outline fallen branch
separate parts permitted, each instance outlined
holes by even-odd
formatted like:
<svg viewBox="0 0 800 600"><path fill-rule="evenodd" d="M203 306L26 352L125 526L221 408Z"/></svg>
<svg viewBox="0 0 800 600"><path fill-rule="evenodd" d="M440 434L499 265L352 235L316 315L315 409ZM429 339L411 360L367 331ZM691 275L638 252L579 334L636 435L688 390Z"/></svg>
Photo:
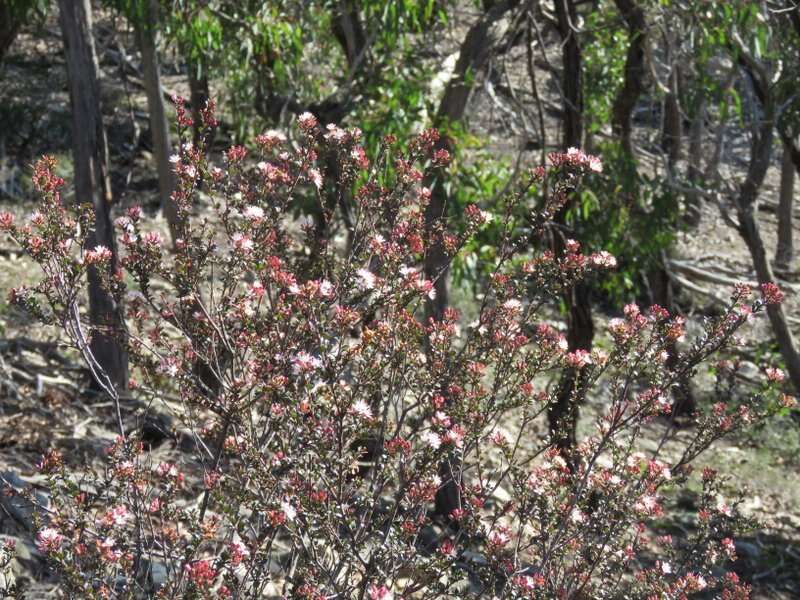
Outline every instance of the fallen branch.
<svg viewBox="0 0 800 600"><path fill-rule="evenodd" d="M0 353L7 354L13 354L18 356L24 351L36 352L45 358L53 361L71 370L79 370L81 368L58 352L58 348L69 348L68 344L36 340L23 336L15 338L6 338L0 339Z"/></svg>
<svg viewBox="0 0 800 600"><path fill-rule="evenodd" d="M667 269L678 272L695 279L719 285L732 287L738 283L744 283L756 289L760 288L758 282L754 280L749 280L742 277L737 278L724 275L704 269L698 267L690 263L673 259L667 262ZM784 282L780 285L783 290L795 294L799 293L798 286Z"/></svg>
<svg viewBox="0 0 800 600"><path fill-rule="evenodd" d="M725 299L704 287L697 285L684 277L674 272L669 272L669 276L680 286L688 290L709 298L715 303L724 306L728 304L729 300Z"/></svg>
<svg viewBox="0 0 800 600"><path fill-rule="evenodd" d="M760 201L759 204L759 209L766 211L764 212L777 213L778 211L778 203L773 201ZM800 218L800 207L795 207L793 211L793 218Z"/></svg>

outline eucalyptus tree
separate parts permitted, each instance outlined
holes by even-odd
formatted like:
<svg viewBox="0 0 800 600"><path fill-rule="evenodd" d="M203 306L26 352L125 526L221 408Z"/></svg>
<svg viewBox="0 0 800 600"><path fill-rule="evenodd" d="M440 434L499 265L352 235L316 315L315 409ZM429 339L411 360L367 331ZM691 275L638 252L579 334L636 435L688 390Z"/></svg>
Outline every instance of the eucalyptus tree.
<svg viewBox="0 0 800 600"><path fill-rule="evenodd" d="M121 341L124 324L119 296L112 289L118 266L115 237L111 217L112 193L109 170L108 147L102 117L97 58L92 30L92 8L90 0L58 0L59 20L63 37L68 76L72 122L72 138L76 202L90 205L94 215L94 226L87 239L87 250L97 251L98 246L111 253L111 259L101 267L92 264L88 271L89 316L91 328L86 341L100 368L93 369L95 383L101 388L113 393L126 389L128 384L128 355ZM106 273L99 271L108 268Z"/></svg>
<svg viewBox="0 0 800 600"><path fill-rule="evenodd" d="M134 25L137 43L141 56L142 73L147 99L151 139L158 176L160 204L163 213L168 223L173 244L180 234L179 217L172 196L176 186L176 178L170 158L173 152L173 144L160 73L160 63L158 49L158 36L162 15L159 0L123 0L126 4L126 12Z"/></svg>

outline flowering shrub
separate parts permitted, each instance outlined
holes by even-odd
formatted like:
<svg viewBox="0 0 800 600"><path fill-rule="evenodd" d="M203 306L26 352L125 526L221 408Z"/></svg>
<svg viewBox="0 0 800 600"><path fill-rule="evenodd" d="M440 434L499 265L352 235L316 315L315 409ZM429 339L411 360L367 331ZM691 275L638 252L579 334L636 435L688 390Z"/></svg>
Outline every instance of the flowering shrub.
<svg viewBox="0 0 800 600"><path fill-rule="evenodd" d="M426 228L425 208L431 193L420 184L429 170L446 167L448 156L434 151L437 132L425 131L401 151L390 138L372 165L360 145L360 131L320 126L312 115L304 114L295 143L272 131L258 137L254 148L232 147L216 167L201 148L185 144L173 160L180 183L174 197L183 224L172 253L135 207L118 219L121 271L104 282L125 307L133 392L155 405L167 394L185 408L177 415L192 433L193 449L174 463L155 463L136 432L129 431L113 385L106 390L117 405L119 434L102 471L71 472L57 451L44 456L40 467L51 483L52 504L38 519L37 545L57 570L69 597L92 598L436 598L485 594L507 598L685 597L694 591L719 589L725 598L747 597L746 587L713 567L735 552L728 532L736 523L735 506L720 504L715 473L704 470L695 537L679 541L649 535L648 526L664 516L664 490L688 483L694 459L720 436L767 414L770 388L736 409L719 402L679 439L667 417L657 449L645 451L640 439L646 425L670 412L669 390L710 356L734 341L737 328L781 295L770 288L757 300L745 286L736 287L726 313L710 321L669 369L666 350L685 335L683 321L660 308L629 305L610 325L610 350L568 352L564 336L542 316L549 301L593 270L615 267L609 253L583 254L579 242L568 240L562 257L520 246L518 232L507 231L475 322L467 324L453 308L438 322L423 322L424 306L435 290L421 269L426 251L436 242L452 257L490 216L469 206L466 231L452 233L445 222ZM48 322L61 325L100 379L103 375L87 344L92 332L79 302L88 265L111 261L110 249L83 247L91 215L62 204L52 159L37 163L34 180L43 204L26 224L0 214L0 226L38 262L46 276L37 287L12 290L12 299ZM584 369L573 401L602 391L603 403L594 427L567 456L533 433L555 396L554 384L563 368ZM529 221L539 235L586 171L601 171L600 161L573 149L532 172L526 187L508 200L510 215L534 183L549 189L546 206ZM341 240L327 196L355 187L348 243ZM446 484L455 488L457 507L445 515L432 510L437 495ZM311 198L320 217L313 223L294 220L294 206ZM322 152L338 159L337 180L320 165ZM209 205L202 218L192 214L202 196Z"/></svg>

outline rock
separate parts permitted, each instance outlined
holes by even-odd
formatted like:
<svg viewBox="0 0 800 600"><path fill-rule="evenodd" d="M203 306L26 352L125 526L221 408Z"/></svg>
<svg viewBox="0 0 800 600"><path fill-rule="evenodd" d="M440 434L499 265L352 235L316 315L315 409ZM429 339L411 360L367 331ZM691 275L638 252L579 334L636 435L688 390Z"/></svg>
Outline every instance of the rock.
<svg viewBox="0 0 800 600"><path fill-rule="evenodd" d="M169 439L174 439L174 435L172 429L172 421L169 416L161 414L148 414L143 420L140 431L141 440L149 450L159 446Z"/></svg>
<svg viewBox="0 0 800 600"><path fill-rule="evenodd" d="M34 531L33 516L36 512L49 507L49 499L43 492L31 490L31 486L16 473L12 471L2 471L0 475L0 502L5 514L11 516L16 523L28 531ZM29 498L31 491L33 498ZM0 519L4 516L0 513Z"/></svg>
<svg viewBox="0 0 800 600"><path fill-rule="evenodd" d="M761 549L755 544L748 542L737 540L735 543L736 552L739 557L752 562L757 562L761 559L762 553Z"/></svg>
<svg viewBox="0 0 800 600"><path fill-rule="evenodd" d="M140 585L145 589L148 594L153 594L166 584L168 577L168 570L166 565L163 561L157 560L151 561L146 559L142 561L141 571L137 579Z"/></svg>
<svg viewBox="0 0 800 600"><path fill-rule="evenodd" d="M434 553L439 543L439 534L435 528L431 526L425 526L420 531L417 540L417 547L424 556L428 556Z"/></svg>

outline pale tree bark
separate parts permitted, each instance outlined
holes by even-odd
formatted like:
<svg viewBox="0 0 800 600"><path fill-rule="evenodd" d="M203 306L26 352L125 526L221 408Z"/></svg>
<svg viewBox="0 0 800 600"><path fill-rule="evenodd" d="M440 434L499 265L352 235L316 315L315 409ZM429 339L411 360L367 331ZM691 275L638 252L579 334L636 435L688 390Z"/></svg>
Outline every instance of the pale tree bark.
<svg viewBox="0 0 800 600"><path fill-rule="evenodd" d="M118 268L116 244L110 213L112 195L108 167L108 149L104 127L102 122L97 60L92 32L92 16L90 0L59 0L59 18L63 36L68 75L72 116L72 132L76 202L92 204L95 218L94 228L89 234L86 246L104 245L112 251L108 275L113 278ZM92 329L90 348L95 358L118 390L126 390L128 381L128 357L122 341L124 326L120 306L110 292L102 286L101 275L93 265L88 271L89 316Z"/></svg>
<svg viewBox="0 0 800 600"><path fill-rule="evenodd" d="M180 226L177 208L171 197L176 185L176 177L170 159L172 148L169 126L165 106L163 89L161 85L159 60L157 50L157 24L159 17L159 8L157 0L140 0L141 9L137 12L134 23L137 41L141 55L143 76L148 105L151 138L158 176L160 205L169 226L173 246L180 233Z"/></svg>
<svg viewBox="0 0 800 600"><path fill-rule="evenodd" d="M779 194L778 213L777 244L775 258L775 270L781 272L790 272L794 257L793 236L793 203L795 172L796 168L792 159L790 146L784 143L783 148Z"/></svg>
<svg viewBox="0 0 800 600"><path fill-rule="evenodd" d="M670 178L675 175L678 161L681 155L683 131L681 110L680 106L681 72L679 65L672 60L672 66L669 79L669 90L664 101L664 111L661 146L667 156L667 168ZM672 314L678 314L679 310L674 301L674 293L672 279L665 265L669 250L663 252L658 266L648 274L649 281L654 303L660 305ZM691 380L681 380L672 390L673 403L672 410L672 417L693 415L697 408L695 397L692 389ZM666 349L668 356L665 366L671 370L677 367L679 358L677 343L674 339L667 343ZM699 207L692 205L692 209L699 215Z"/></svg>

